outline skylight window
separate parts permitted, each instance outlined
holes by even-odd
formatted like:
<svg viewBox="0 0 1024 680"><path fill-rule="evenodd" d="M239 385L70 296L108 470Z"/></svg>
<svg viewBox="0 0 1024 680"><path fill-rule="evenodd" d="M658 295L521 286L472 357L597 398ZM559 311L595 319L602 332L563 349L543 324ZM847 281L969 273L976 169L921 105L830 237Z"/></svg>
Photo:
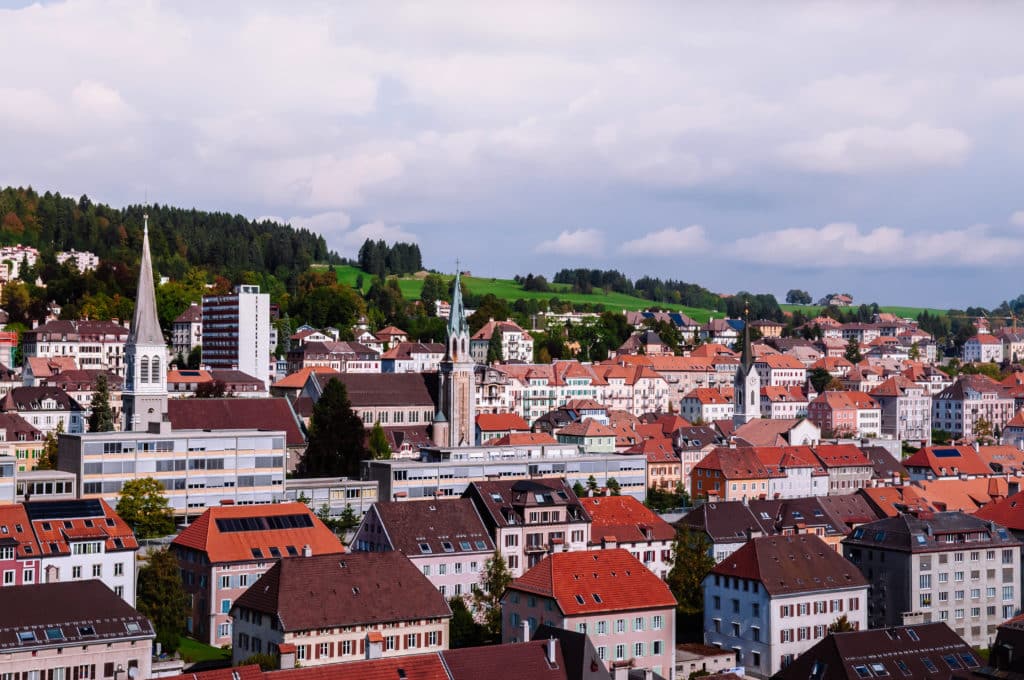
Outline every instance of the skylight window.
<svg viewBox="0 0 1024 680"><path fill-rule="evenodd" d="M498 493L491 493L492 502L493 501L497 503L501 503L502 502L502 498L500 494Z"/></svg>
<svg viewBox="0 0 1024 680"><path fill-rule="evenodd" d="M603 603L602 599L598 593L593 593L592 596L595 602L599 604Z"/></svg>
<svg viewBox="0 0 1024 680"><path fill-rule="evenodd" d="M80 636L92 636L96 635L94 626L90 625L83 625L78 627L78 631Z"/></svg>
<svg viewBox="0 0 1024 680"><path fill-rule="evenodd" d="M475 546L478 550L482 550L486 549L486 544L485 542L481 540L477 540L476 542L475 540Z"/></svg>
<svg viewBox="0 0 1024 680"><path fill-rule="evenodd" d="M579 594L575 594L575 598L578 604L583 605L585 604L585 600L583 596Z"/></svg>
<svg viewBox="0 0 1024 680"><path fill-rule="evenodd" d="M20 643L36 642L36 636L34 631L19 631L18 634L18 639Z"/></svg>
<svg viewBox="0 0 1024 680"><path fill-rule="evenodd" d="M856 528L853 533L853 537L854 539L858 539L862 538L864 534L864 530L861 528Z"/></svg>
<svg viewBox="0 0 1024 680"><path fill-rule="evenodd" d="M863 678L871 678L871 673L866 665L856 665L852 667L858 677Z"/></svg>
<svg viewBox="0 0 1024 680"><path fill-rule="evenodd" d="M888 676L890 675L884 664L878 662L869 664L870 670L877 676Z"/></svg>
<svg viewBox="0 0 1024 680"><path fill-rule="evenodd" d="M269 547L269 551L272 557L279 558L281 557L281 553L279 548L274 546L270 546L272 547Z"/></svg>
<svg viewBox="0 0 1024 680"><path fill-rule="evenodd" d="M885 536L885 532L883 531L879 531L874 534L874 541L878 542L882 542L884 540Z"/></svg>
<svg viewBox="0 0 1024 680"><path fill-rule="evenodd" d="M45 635L48 640L59 640L64 639L63 631L59 628L55 627L45 629Z"/></svg>
<svg viewBox="0 0 1024 680"><path fill-rule="evenodd" d="M441 545L444 552L447 553L454 553L454 547L452 543L447 541L442 541Z"/></svg>
<svg viewBox="0 0 1024 680"><path fill-rule="evenodd" d="M421 551L421 553L426 554L431 554L432 552L431 546L427 543L419 543L419 547Z"/></svg>
<svg viewBox="0 0 1024 680"><path fill-rule="evenodd" d="M793 511L792 514L793 518L799 520L803 519L803 514L799 511Z"/></svg>
<svg viewBox="0 0 1024 680"><path fill-rule="evenodd" d="M472 546L469 542L465 541L461 541L460 544L460 548L464 551L468 551L472 550Z"/></svg>
<svg viewBox="0 0 1024 680"><path fill-rule="evenodd" d="M898 658L895 662L898 668L899 668L903 675L907 676L911 676L912 674L911 670L905 662L899 659Z"/></svg>
<svg viewBox="0 0 1024 680"><path fill-rule="evenodd" d="M959 661L954 654L949 654L942 657L944 661L949 667L952 670L958 670L962 667Z"/></svg>
<svg viewBox="0 0 1024 680"><path fill-rule="evenodd" d="M263 558L263 554L261 549L257 547L253 547L255 548L251 548L251 553L254 558L261 559Z"/></svg>
<svg viewBox="0 0 1024 680"><path fill-rule="evenodd" d="M921 640L916 632L913 628L907 628L906 631L909 638L915 641Z"/></svg>
<svg viewBox="0 0 1024 680"><path fill-rule="evenodd" d="M297 556L298 552L295 546L291 545L290 545L286 547L287 552L289 556Z"/></svg>
<svg viewBox="0 0 1024 680"><path fill-rule="evenodd" d="M964 664L968 668L975 668L979 667L979 663L972 654L967 653L963 653L959 655Z"/></svg>
<svg viewBox="0 0 1024 680"><path fill-rule="evenodd" d="M929 673L937 673L938 669L929 657L922 657L921 660L924 665L926 669Z"/></svg>
<svg viewBox="0 0 1024 680"><path fill-rule="evenodd" d="M1005 540L1009 540L1009 536L1007 530L1003 528L998 528L997 533L1001 539Z"/></svg>
<svg viewBox="0 0 1024 680"><path fill-rule="evenodd" d="M535 501L538 503L542 503L546 502L547 499L545 495L541 493L535 493Z"/></svg>
<svg viewBox="0 0 1024 680"><path fill-rule="evenodd" d="M125 628L128 633L137 633L141 632L141 626L138 622L134 621L130 621L125 623Z"/></svg>

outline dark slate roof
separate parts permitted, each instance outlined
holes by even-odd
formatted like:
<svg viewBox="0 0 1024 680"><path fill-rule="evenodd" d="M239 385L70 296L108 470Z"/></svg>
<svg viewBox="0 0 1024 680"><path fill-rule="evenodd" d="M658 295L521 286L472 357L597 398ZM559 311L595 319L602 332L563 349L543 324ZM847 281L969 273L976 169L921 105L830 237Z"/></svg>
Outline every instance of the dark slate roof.
<svg viewBox="0 0 1024 680"><path fill-rule="evenodd" d="M810 534L755 537L711 570L711 574L759 581L769 594L774 596L868 586L868 582L857 568L816 535Z"/></svg>
<svg viewBox="0 0 1024 680"><path fill-rule="evenodd" d="M988 377L980 374L967 374L961 376L951 385L933 398L937 400L951 400L960 401L965 398L965 394L968 390L984 394L995 394L997 398L1008 399L1013 398L1007 388Z"/></svg>
<svg viewBox="0 0 1024 680"><path fill-rule="evenodd" d="M716 444L721 442L721 438L718 433L713 427L707 426L690 426L688 427L682 427L676 430L674 443L675 447L678 451L688 451L699 450L711 444Z"/></svg>
<svg viewBox="0 0 1024 680"><path fill-rule="evenodd" d="M968 545L971 549L1017 547L1021 545L1006 529L995 524L961 512L920 512L915 515L905 514L879 520L858 527L843 542L852 546L913 552L939 552L951 550L964 550ZM945 543L945 536L959 533L984 534L984 540L973 539L967 543Z"/></svg>
<svg viewBox="0 0 1024 680"><path fill-rule="evenodd" d="M323 387L332 379L340 380L346 387L349 399L354 408L397 406L421 406L437 410L436 396L438 392L437 373L342 373L327 375L316 373L315 377Z"/></svg>
<svg viewBox="0 0 1024 680"><path fill-rule="evenodd" d="M451 617L451 611L445 599L412 562L399 552L368 552L306 557L281 560L269 570L235 602L234 608L241 607L276 616L286 632L357 625L369 625L392 622Z"/></svg>
<svg viewBox="0 0 1024 680"><path fill-rule="evenodd" d="M41 405L44 399L52 399L57 405L56 410L65 411L79 411L83 410L81 405L61 388L49 386L35 387L23 387L14 387L5 395L0 403L0 410L7 411L42 411Z"/></svg>
<svg viewBox="0 0 1024 680"><path fill-rule="evenodd" d="M192 303L172 323L192 323L201 322L202 318L202 305Z"/></svg>
<svg viewBox="0 0 1024 680"><path fill-rule="evenodd" d="M122 325L109 321L77 320L54 320L41 325L34 329L25 331L25 336L33 338L37 341L48 338L68 336L69 339L98 339L109 335L121 339L126 338L130 331Z"/></svg>
<svg viewBox="0 0 1024 680"><path fill-rule="evenodd" d="M567 512L576 515L572 521L591 522L590 517L565 479L532 479L528 480L486 481L471 482L463 496L474 500L485 522L493 526L504 527L514 523L520 525L525 524L524 514L528 509L567 508Z"/></svg>
<svg viewBox="0 0 1024 680"><path fill-rule="evenodd" d="M99 580L51 583L0 588L0 652L7 653L45 647L106 643L124 640L154 638L154 631L149 621ZM19 632L32 633L33 640L19 641ZM47 630L53 638L59 629L59 639L47 640Z"/></svg>
<svg viewBox="0 0 1024 680"><path fill-rule="evenodd" d="M550 664L547 659L547 644L545 640L536 639L530 642L511 644L493 645L446 650L441 653L452 680L519 680L527 678L531 680L568 680L582 677L581 675L573 676L569 674L560 644L555 642L555 664Z"/></svg>
<svg viewBox="0 0 1024 680"><path fill-rule="evenodd" d="M291 447L300 447L305 445L305 435L287 399L281 398L215 398L211 399L173 399L168 401L168 415L173 429L245 429L282 430L286 432L286 446Z"/></svg>
<svg viewBox="0 0 1024 680"><path fill-rule="evenodd" d="M866 455L871 462L874 472L874 478L892 478L892 475L907 476L907 472L903 465L892 456L886 448L877 446L866 446L861 448L862 453Z"/></svg>
<svg viewBox="0 0 1024 680"><path fill-rule="evenodd" d="M377 502L374 506L393 548L411 557L427 554L441 555L447 553L493 553L494 545L473 502L468 499L454 499L444 500L428 499L396 502L392 501ZM428 547L429 552L422 549L424 545Z"/></svg>
<svg viewBox="0 0 1024 680"><path fill-rule="evenodd" d="M903 626L830 634L798 657L795 661L774 677L780 680L847 680L861 677L924 678L947 680L953 676L954 671L977 670L983 663L977 653L945 623L938 622L911 626ZM859 674L857 669L866 665L866 675ZM931 665L926 665L925 658Z"/></svg>
<svg viewBox="0 0 1024 680"><path fill-rule="evenodd" d="M67 391L95 391L99 375L105 375L109 391L117 391L123 388L124 379L114 373L98 369L79 369L61 372L45 379L47 384L54 387L58 387Z"/></svg>
<svg viewBox="0 0 1024 680"><path fill-rule="evenodd" d="M586 634L555 627L542 623L533 634L533 640L538 641L546 641L553 638L557 641L564 661L565 675L569 680L583 680L585 672L589 673L591 668L595 663L599 668L604 667Z"/></svg>
<svg viewBox="0 0 1024 680"><path fill-rule="evenodd" d="M770 520L763 522L745 505L739 501L729 501L725 502L707 502L693 509L679 521L679 525L704 530L714 543L736 543L745 541L750 532L768 533L771 529Z"/></svg>
<svg viewBox="0 0 1024 680"><path fill-rule="evenodd" d="M10 442L25 441L41 441L44 437L42 432L30 424L23 418L19 415L15 413L0 413L0 428L6 432L6 441ZM24 434L24 440L20 437Z"/></svg>

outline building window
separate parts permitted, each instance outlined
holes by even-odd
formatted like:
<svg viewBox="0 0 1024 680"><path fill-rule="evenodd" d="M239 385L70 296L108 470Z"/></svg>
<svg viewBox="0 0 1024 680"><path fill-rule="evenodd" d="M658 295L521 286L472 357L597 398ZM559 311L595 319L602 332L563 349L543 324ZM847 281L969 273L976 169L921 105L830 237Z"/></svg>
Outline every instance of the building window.
<svg viewBox="0 0 1024 680"><path fill-rule="evenodd" d="M102 564L97 564L92 566L92 577L101 577L102 573Z"/></svg>
<svg viewBox="0 0 1024 680"><path fill-rule="evenodd" d="M324 657L328 656L330 651L330 643L319 643L319 656Z"/></svg>
<svg viewBox="0 0 1024 680"><path fill-rule="evenodd" d="M417 635L413 633L414 634L407 634L406 639L406 648L417 648Z"/></svg>
<svg viewBox="0 0 1024 680"><path fill-rule="evenodd" d="M231 603L231 599L221 599L221 613L228 614L230 611Z"/></svg>
<svg viewBox="0 0 1024 680"><path fill-rule="evenodd" d="M124 572L124 563L114 563L114 576L123 576Z"/></svg>
<svg viewBox="0 0 1024 680"><path fill-rule="evenodd" d="M634 646L634 656L638 658L644 656L644 642L636 642Z"/></svg>
<svg viewBox="0 0 1024 680"><path fill-rule="evenodd" d="M624 659L625 653L625 644L618 644L615 648L615 659L620 660Z"/></svg>
<svg viewBox="0 0 1024 680"><path fill-rule="evenodd" d="M72 566L72 578L76 579L81 578L82 569L81 566Z"/></svg>

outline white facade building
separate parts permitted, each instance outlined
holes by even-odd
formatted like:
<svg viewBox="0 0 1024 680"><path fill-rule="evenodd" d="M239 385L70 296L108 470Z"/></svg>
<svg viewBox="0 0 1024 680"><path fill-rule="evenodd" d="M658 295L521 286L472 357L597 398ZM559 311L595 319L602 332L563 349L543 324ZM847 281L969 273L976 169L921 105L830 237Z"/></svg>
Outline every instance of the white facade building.
<svg viewBox="0 0 1024 680"><path fill-rule="evenodd" d="M269 294L261 293L258 285L241 285L230 295L204 296L202 306L202 331L203 363L212 368L237 369L269 384L270 328L270 309Z"/></svg>

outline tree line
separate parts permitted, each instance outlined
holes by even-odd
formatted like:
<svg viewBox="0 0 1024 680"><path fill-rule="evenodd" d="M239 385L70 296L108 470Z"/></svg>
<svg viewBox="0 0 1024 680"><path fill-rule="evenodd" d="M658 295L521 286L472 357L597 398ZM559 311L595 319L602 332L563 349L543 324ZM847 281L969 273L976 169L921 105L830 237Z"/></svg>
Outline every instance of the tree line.
<svg viewBox="0 0 1024 680"><path fill-rule="evenodd" d="M359 267L373 276L401 275L418 272L423 269L421 253L418 245L414 243L397 242L389 246L385 241L367 239L360 248L357 259Z"/></svg>

